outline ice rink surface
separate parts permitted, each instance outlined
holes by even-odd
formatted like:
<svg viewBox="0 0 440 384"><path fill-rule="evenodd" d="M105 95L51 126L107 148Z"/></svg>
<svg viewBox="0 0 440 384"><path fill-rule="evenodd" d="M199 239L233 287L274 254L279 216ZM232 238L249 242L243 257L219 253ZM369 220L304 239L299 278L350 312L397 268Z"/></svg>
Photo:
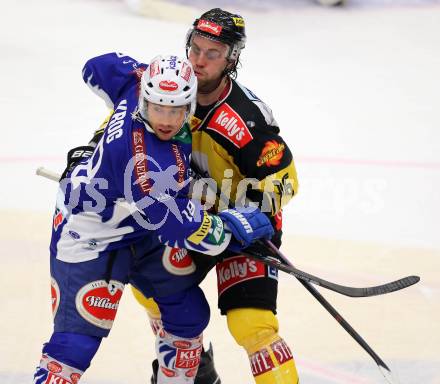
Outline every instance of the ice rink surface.
<svg viewBox="0 0 440 384"><path fill-rule="evenodd" d="M383 1L353 1L347 8L327 9L303 2L285 8L280 0L269 10L229 7L246 17L248 39L238 79L272 107L284 137L293 150L301 184L299 194L285 211L285 239L283 250L299 268L343 284L359 286L373 285L412 274L421 275L422 282L408 290L369 299L351 299L320 290L396 373L402 384L440 384L440 222L440 5L438 1ZM40 164L59 172L63 169L66 150L85 143L107 112L103 102L90 92L81 80L81 68L87 58L116 49L145 62L160 53L184 54L184 37L190 22L159 20L132 15L117 1L80 0L2 1L0 17L0 100L2 123L0 146L0 191L1 291L0 383L30 383L43 343L51 334L48 257L51 215L55 200L56 184L33 175ZM374 363L296 280L283 274L280 279L279 310L281 333L293 349L303 384L351 383L356 384L384 383ZM82 382L90 384L147 383L154 351L154 342L143 311L126 291L112 333L102 346ZM225 384L252 383L245 354L234 343L221 316L217 313L215 280L212 273L203 284L212 308L212 318L206 336L214 342L217 367Z"/></svg>

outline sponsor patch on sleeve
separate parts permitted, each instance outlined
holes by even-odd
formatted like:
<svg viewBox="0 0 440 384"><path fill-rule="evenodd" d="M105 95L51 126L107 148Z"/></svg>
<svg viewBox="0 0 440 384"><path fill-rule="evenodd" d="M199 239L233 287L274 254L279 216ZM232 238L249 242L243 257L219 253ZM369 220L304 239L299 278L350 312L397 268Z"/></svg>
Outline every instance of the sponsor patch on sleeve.
<svg viewBox="0 0 440 384"><path fill-rule="evenodd" d="M283 157L285 148L285 144L276 142L275 140L271 140L266 142L264 147L256 164L258 168L264 165L269 167L271 166L275 166L279 165Z"/></svg>

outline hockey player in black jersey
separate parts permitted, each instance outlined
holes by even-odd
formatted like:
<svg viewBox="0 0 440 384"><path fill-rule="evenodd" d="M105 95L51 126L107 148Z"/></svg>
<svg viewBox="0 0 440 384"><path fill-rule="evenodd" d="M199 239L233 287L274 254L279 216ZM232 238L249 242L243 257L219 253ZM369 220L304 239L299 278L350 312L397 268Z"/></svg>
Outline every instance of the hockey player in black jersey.
<svg viewBox="0 0 440 384"><path fill-rule="evenodd" d="M235 80L241 51L246 46L245 23L241 16L217 8L206 12L195 20L188 33L186 42L187 56L192 64L198 80L197 107L191 122L193 145L192 159L202 176L214 179L219 190L226 185L222 192L225 199L217 202L217 209L224 209L227 205L242 201L246 198L257 203L270 217L275 230L274 243L280 247L282 226L281 213L282 207L296 194L298 187L296 172L290 149L279 134L280 130L269 107L247 88ZM247 267L245 257L225 251L218 259L216 266L219 291L218 304L222 314L226 316L229 330L236 341L248 354L252 373L257 384L295 384L299 381L297 372L290 348L278 333L278 322L276 317L277 271L256 262L253 268L247 268L244 276L231 277L230 270L236 266ZM220 380L213 367L212 354L204 352L202 356L201 368L195 380L195 384L219 384ZM160 314L153 300L146 299L135 289L135 296L147 309L152 324L160 324Z"/></svg>
<svg viewBox="0 0 440 384"><path fill-rule="evenodd" d="M208 11L195 20L187 35L186 44L187 56L193 67L198 81L197 106L190 123L192 138L192 155L193 167L201 176L213 179L223 198L215 203L216 210L223 210L229 206L249 200L257 204L269 216L275 231L272 243L281 246L282 224L282 209L298 191L297 175L290 149L280 135L280 130L270 108L250 90L236 81L240 55L246 43L245 20L239 15L216 8ZM217 259L216 268L218 284L218 305L222 314L226 316L229 330L236 342L246 350L256 384L295 384L299 381L296 368L290 348L279 335L276 311L278 277L277 271L258 262L249 263L246 257L229 252L223 252ZM212 349L202 351L200 366L194 384L220 384L220 379L214 367ZM153 299L148 299L133 287L136 299L146 308L154 332L158 332L162 327L161 314ZM198 268L212 269L215 263L206 263L206 257L202 264L194 257ZM159 365L156 360L153 364L154 373L151 382L156 384ZM247 272L240 276L227 272L240 267Z"/></svg>

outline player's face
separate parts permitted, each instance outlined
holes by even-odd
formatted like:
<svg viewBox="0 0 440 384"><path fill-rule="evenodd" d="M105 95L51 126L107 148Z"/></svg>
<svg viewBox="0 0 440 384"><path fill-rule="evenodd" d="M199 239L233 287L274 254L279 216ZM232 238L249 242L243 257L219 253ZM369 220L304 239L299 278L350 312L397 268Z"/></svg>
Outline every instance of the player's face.
<svg viewBox="0 0 440 384"><path fill-rule="evenodd" d="M154 131L158 138L165 141L170 139L178 133L184 122L187 110L187 106L165 106L148 102L147 105L148 120L151 127Z"/></svg>
<svg viewBox="0 0 440 384"><path fill-rule="evenodd" d="M189 60L193 66L194 72L198 80L198 90L203 92L204 90L211 89L211 85L217 83L227 65L229 64L227 58L229 47L223 43L211 40L195 33L193 37L189 52Z"/></svg>

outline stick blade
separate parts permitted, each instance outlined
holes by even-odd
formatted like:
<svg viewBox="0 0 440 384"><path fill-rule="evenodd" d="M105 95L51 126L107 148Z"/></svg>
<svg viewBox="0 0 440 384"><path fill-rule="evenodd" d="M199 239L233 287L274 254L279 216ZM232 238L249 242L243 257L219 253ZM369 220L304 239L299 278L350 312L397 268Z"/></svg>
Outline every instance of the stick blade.
<svg viewBox="0 0 440 384"><path fill-rule="evenodd" d="M389 283L374 287L367 288L364 296L374 296L381 295L393 292L407 288L419 282L421 277L412 275L414 276L408 276L398 280Z"/></svg>

